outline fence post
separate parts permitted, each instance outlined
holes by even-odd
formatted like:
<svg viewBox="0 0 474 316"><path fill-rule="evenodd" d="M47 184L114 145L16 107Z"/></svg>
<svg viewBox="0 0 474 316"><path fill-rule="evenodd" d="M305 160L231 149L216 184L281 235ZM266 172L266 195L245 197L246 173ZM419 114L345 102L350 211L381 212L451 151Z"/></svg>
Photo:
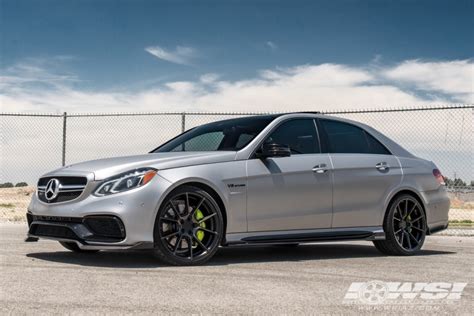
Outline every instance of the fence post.
<svg viewBox="0 0 474 316"><path fill-rule="evenodd" d="M186 128L186 113L184 112L182 112L181 117L181 131L182 133L185 132Z"/></svg>
<svg viewBox="0 0 474 316"><path fill-rule="evenodd" d="M63 126L62 145L62 166L65 166L66 162L66 138L67 132L66 134L67 124L67 112L64 112L63 115Z"/></svg>

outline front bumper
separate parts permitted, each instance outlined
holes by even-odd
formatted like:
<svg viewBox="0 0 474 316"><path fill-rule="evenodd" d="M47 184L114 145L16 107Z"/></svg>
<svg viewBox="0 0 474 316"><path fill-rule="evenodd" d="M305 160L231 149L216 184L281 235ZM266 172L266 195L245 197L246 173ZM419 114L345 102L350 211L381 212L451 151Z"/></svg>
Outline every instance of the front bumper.
<svg viewBox="0 0 474 316"><path fill-rule="evenodd" d="M28 211L29 237L49 239L60 241L74 242L82 249L113 249L144 248L153 247L153 233L156 214L159 206L171 183L157 175L151 182L144 186L130 191L103 197L96 197L92 193L99 183L93 181L89 183L81 196L77 199L69 202L48 204L40 201L36 195L32 198Z"/></svg>
<svg viewBox="0 0 474 316"><path fill-rule="evenodd" d="M125 239L126 234L124 225L120 219L114 216L90 216L83 218L60 217L44 216L39 216L28 213L27 218L29 229L29 235L37 237L53 237L75 240L83 243L92 242L119 242Z"/></svg>

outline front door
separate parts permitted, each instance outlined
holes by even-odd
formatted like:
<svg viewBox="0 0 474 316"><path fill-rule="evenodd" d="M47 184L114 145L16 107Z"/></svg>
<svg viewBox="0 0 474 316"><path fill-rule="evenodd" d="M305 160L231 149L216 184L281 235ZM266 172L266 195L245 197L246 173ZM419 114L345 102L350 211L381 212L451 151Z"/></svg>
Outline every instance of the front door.
<svg viewBox="0 0 474 316"><path fill-rule="evenodd" d="M256 158L247 161L248 190L247 197L247 210L248 232L326 228L331 227L332 213L332 205L331 162L328 154L322 154L315 122L313 119L303 118L305 119L291 119L280 124L265 141L289 146L291 150L291 157L279 157L262 159Z"/></svg>

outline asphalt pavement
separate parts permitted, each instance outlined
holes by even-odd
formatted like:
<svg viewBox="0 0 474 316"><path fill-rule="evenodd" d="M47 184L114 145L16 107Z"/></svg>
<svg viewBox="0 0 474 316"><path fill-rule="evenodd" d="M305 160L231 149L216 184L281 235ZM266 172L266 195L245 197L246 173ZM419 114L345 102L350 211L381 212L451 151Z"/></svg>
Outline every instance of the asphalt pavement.
<svg viewBox="0 0 474 316"><path fill-rule="evenodd" d="M382 255L368 242L325 243L305 245L293 248L283 247L244 247L220 249L212 260L206 266L190 267L172 267L163 265L145 251L125 251L101 252L94 254L76 254L66 250L56 242L40 240L36 243L24 243L26 224L1 223L0 228L0 315L45 314L199 314L337 314L438 314L473 315L473 289L474 237L429 236L420 255L409 257L391 257ZM346 296L352 282L369 282L376 280L383 284L387 282L419 282L468 283L461 293L460 299L421 299L419 295L413 300L402 298L381 301L377 304L370 304L360 299L350 301Z"/></svg>

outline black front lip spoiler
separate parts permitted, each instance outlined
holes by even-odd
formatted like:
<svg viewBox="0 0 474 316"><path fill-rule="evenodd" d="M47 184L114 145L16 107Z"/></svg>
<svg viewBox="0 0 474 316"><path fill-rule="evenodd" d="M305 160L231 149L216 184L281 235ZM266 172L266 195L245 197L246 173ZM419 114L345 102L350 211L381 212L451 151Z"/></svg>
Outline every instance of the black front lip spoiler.
<svg viewBox="0 0 474 316"><path fill-rule="evenodd" d="M121 220L117 216L101 215L97 215L80 218L47 216L35 215L28 213L27 216L29 226L28 237L25 241L37 241L33 239L41 238L50 239L61 241L73 241L83 245L102 244L116 244L125 240L126 236L125 228ZM99 226L99 230L91 224L90 220L104 220L115 225L121 231L110 236L110 232L104 232Z"/></svg>
<svg viewBox="0 0 474 316"><path fill-rule="evenodd" d="M81 223L63 223L59 222L37 221L33 221L30 226L30 233L34 229L36 225L51 226L61 227L66 228L73 232L77 237L77 239L69 238L57 237L58 241L60 239L74 240L79 241L84 244L88 243L85 240L89 239L94 236L92 232L84 225ZM55 236L41 235L42 234L28 233L29 236L49 238L56 238Z"/></svg>

